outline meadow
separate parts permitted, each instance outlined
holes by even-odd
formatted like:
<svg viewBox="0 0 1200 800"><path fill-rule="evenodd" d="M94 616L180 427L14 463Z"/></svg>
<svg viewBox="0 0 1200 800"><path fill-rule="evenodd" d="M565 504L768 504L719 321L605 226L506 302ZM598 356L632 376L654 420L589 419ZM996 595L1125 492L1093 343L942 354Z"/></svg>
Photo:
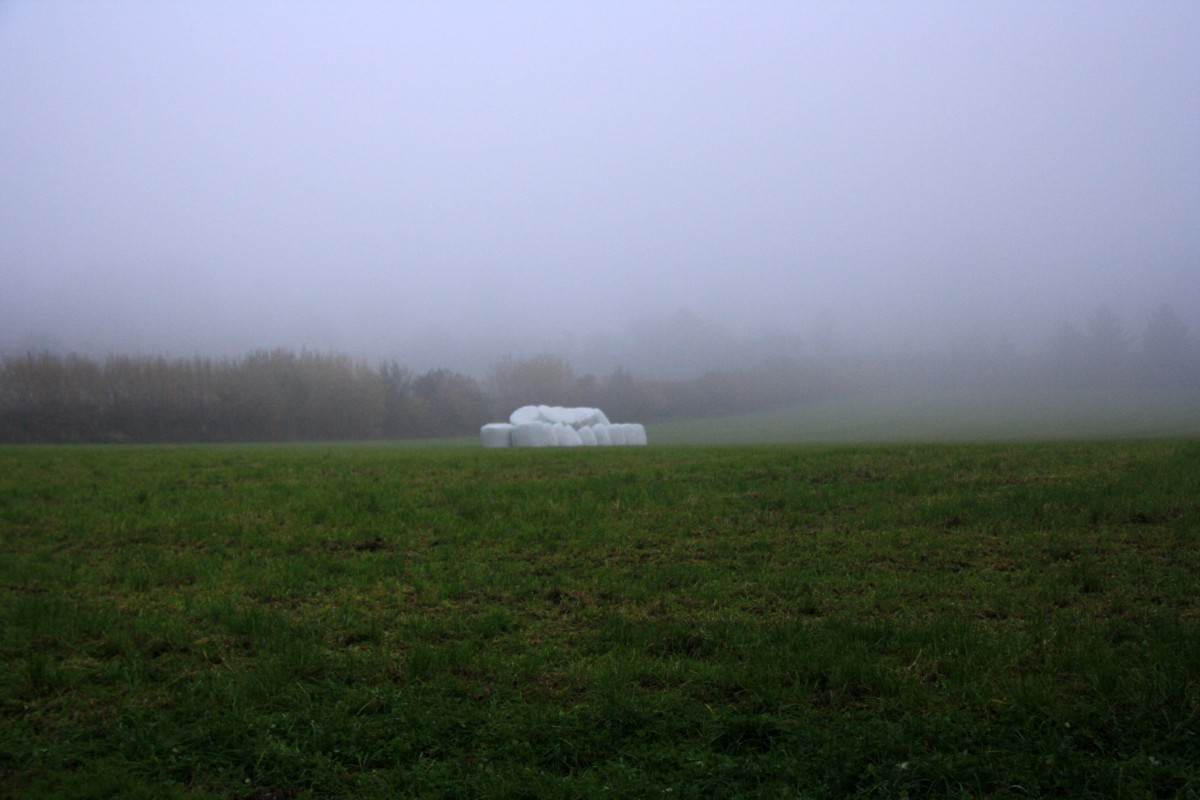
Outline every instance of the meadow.
<svg viewBox="0 0 1200 800"><path fill-rule="evenodd" d="M920 442L1043 441L1107 438L1200 438L1200 391L1159 392L1130 390L1101 392L944 390L915 389L910 391L866 392L804 405L722 417L680 420L654 426L656 443L695 444Z"/></svg>
<svg viewBox="0 0 1200 800"><path fill-rule="evenodd" d="M573 798L578 797L1198 797L1200 781L1200 440L1176 438L1041 442L833 444L530 450L332 445L328 446L0 447L0 797L294 798L329 797Z"/></svg>

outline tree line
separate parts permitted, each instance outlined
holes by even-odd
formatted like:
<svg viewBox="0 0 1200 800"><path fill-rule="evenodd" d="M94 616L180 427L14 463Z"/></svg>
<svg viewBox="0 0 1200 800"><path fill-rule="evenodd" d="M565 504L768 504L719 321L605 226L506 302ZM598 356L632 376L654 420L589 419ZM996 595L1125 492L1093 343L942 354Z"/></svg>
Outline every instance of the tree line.
<svg viewBox="0 0 1200 800"><path fill-rule="evenodd" d="M1200 345L1168 305L1151 317L1139 340L1127 333L1117 315L1100 307L1082 326L1064 324L1039 353L1021 354L1008 347L962 348L931 357L869 356L793 356L777 351L734 368L714 370L689 378L646 378L619 367L605 377L577 373L567 361L555 355L501 359L482 379L443 368L417 374L392 360L374 365L340 354L265 349L237 359L113 356L100 360L78 355L31 353L0 359L0 443L223 442L392 439L454 436L475 433L485 422L505 420L514 408L531 403L600 407L615 421L654 422L671 418L713 416L789 406L902 386L929 389L1109 391L1115 389L1170 391L1200 389Z"/></svg>
<svg viewBox="0 0 1200 800"><path fill-rule="evenodd" d="M417 374L393 361L373 366L338 353L295 352L278 349L232 359L112 356L99 361L85 356L31 353L0 361L0 442L17 443L223 442L388 439L453 436L474 433L486 422L506 419L514 408L530 403L598 406L618 420L651 421L679 415L727 413L792 402L807 395L802 370L791 365L760 374L714 373L691 380L641 380L622 368L603 378L578 374L558 356L502 360L482 380L443 368Z"/></svg>

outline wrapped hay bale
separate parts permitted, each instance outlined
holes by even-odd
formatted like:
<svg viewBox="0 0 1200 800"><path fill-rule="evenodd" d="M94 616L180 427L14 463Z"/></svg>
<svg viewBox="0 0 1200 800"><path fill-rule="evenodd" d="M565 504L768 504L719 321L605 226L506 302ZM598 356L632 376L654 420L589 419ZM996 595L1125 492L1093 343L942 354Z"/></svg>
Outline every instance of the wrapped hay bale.
<svg viewBox="0 0 1200 800"><path fill-rule="evenodd" d="M626 445L632 445L643 446L647 445L647 437L645 429L643 425L635 423L629 423L624 425L625 431Z"/></svg>
<svg viewBox="0 0 1200 800"><path fill-rule="evenodd" d="M590 426L598 424L608 424L608 421L602 411L596 408L585 407L587 408L580 408L581 416L580 425L586 425Z"/></svg>
<svg viewBox="0 0 1200 800"><path fill-rule="evenodd" d="M545 447L557 445L557 440L552 426L544 422L534 421L514 425L511 432L512 445L516 447Z"/></svg>
<svg viewBox="0 0 1200 800"><path fill-rule="evenodd" d="M581 446L583 442L577 431L569 425L560 423L554 426L556 438L559 446Z"/></svg>
<svg viewBox="0 0 1200 800"><path fill-rule="evenodd" d="M597 441L596 436L590 425L584 425L578 429L577 433L579 436L583 445L592 446L597 445Z"/></svg>
<svg viewBox="0 0 1200 800"><path fill-rule="evenodd" d="M563 422L568 425L577 428L589 422L589 409L583 408L564 408L562 411Z"/></svg>
<svg viewBox="0 0 1200 800"><path fill-rule="evenodd" d="M607 425L611 423L601 409L587 407L579 407L567 408L560 406L534 405L526 405L517 409L510 415L509 422L514 425L531 422L562 423L578 429L580 426L600 424Z"/></svg>
<svg viewBox="0 0 1200 800"><path fill-rule="evenodd" d="M482 443L485 448L509 447L512 443L511 436L513 425L506 423L490 423L482 426L480 433Z"/></svg>
<svg viewBox="0 0 1200 800"><path fill-rule="evenodd" d="M616 446L624 445L627 443L623 424L610 424L607 428L608 435L613 445Z"/></svg>
<svg viewBox="0 0 1200 800"><path fill-rule="evenodd" d="M516 409L510 416L509 421L513 426L517 425L540 421L538 407L536 406L529 405Z"/></svg>
<svg viewBox="0 0 1200 800"><path fill-rule="evenodd" d="M608 426L606 425L597 424L590 427L597 441L597 444L601 446L607 446L612 445L612 442L608 432Z"/></svg>

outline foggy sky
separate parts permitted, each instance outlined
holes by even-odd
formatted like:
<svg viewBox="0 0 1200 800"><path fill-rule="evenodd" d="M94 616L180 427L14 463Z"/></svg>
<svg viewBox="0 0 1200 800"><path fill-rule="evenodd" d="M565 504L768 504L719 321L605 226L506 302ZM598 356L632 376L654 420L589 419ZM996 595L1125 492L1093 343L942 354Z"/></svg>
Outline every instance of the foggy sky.
<svg viewBox="0 0 1200 800"><path fill-rule="evenodd" d="M305 348L420 362L414 348L477 342L521 356L556 349L556 343L637 330L638 321L684 310L738 332L837 330L852 341L924 346L973 331L1025 341L1107 303L1135 326L1164 300L1196 331L1200 321L1200 5L1194 2L932 3L537 2L517 3L42 2L0 2L0 352L45 346L87 352L239 355L260 347Z"/></svg>

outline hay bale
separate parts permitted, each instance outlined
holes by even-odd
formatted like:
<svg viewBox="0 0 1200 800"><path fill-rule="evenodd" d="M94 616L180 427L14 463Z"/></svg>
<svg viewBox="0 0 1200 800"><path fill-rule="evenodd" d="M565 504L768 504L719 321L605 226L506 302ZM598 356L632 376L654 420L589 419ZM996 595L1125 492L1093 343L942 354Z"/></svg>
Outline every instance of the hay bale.
<svg viewBox="0 0 1200 800"><path fill-rule="evenodd" d="M514 426L508 423L490 423L482 426L480 433L482 443L485 448L491 448L508 447L512 445L511 437L511 433Z"/></svg>
<svg viewBox="0 0 1200 800"><path fill-rule="evenodd" d="M606 427L613 446L622 446L627 443L623 424L612 424Z"/></svg>
<svg viewBox="0 0 1200 800"><path fill-rule="evenodd" d="M625 430L626 445L643 446L647 445L647 437L645 429L643 425L635 423L628 423L623 426Z"/></svg>
<svg viewBox="0 0 1200 800"><path fill-rule="evenodd" d="M581 446L583 442L577 431L569 425L560 423L554 426L556 438L559 446Z"/></svg>
<svg viewBox="0 0 1200 800"><path fill-rule="evenodd" d="M513 426L540 421L538 407L536 406L529 405L516 409L510 416L509 421Z"/></svg>
<svg viewBox="0 0 1200 800"><path fill-rule="evenodd" d="M566 408L562 410L563 422L568 425L577 428L589 422L589 409L575 407L577 408Z"/></svg>
<svg viewBox="0 0 1200 800"><path fill-rule="evenodd" d="M551 424L560 423L578 428L584 425L602 424L607 425L611 423L600 409L588 407L576 407L568 408L560 406L534 405L527 405L517 409L510 415L509 422L514 425L532 422L543 422Z"/></svg>
<svg viewBox="0 0 1200 800"><path fill-rule="evenodd" d="M516 447L548 447L557 445L557 440L552 426L544 422L534 421L514 425L511 432L512 445Z"/></svg>

